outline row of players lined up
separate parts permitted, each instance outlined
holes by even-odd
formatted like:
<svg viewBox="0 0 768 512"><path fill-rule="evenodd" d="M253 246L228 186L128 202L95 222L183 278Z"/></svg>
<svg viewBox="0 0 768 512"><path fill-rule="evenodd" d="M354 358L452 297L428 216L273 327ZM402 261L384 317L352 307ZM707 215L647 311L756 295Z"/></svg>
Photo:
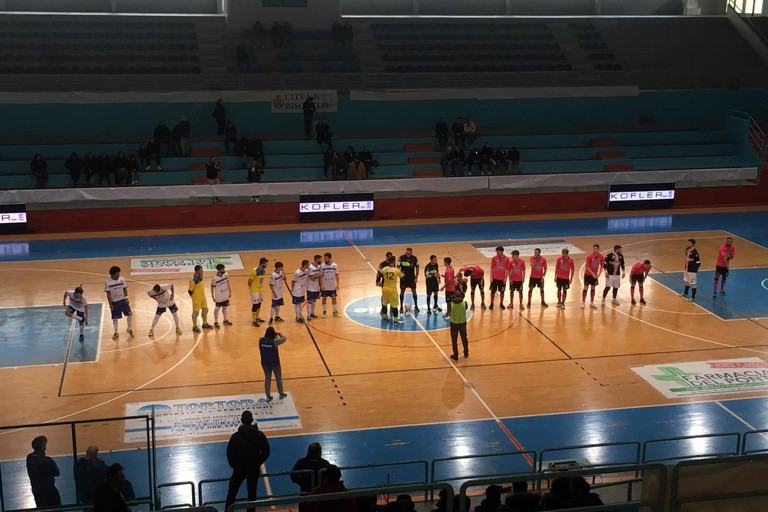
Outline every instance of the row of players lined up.
<svg viewBox="0 0 768 512"><path fill-rule="evenodd" d="M288 285L282 263L276 261L268 282L271 294L269 325L283 321L279 310L284 304L284 291L286 286L290 292L297 322L305 322L301 306L307 301L306 322L318 317L315 313L316 300L322 299L322 317L327 317L327 299L331 299L333 316L339 317L337 298L340 285L338 268L329 251L322 256L315 254L312 263L304 259ZM450 257L444 258L445 270L440 272L436 256L432 255L424 270L427 292L428 314L442 312L437 302L439 291L445 291L446 319L450 317L451 299L456 291L464 293L471 287L471 310L475 307L476 289L480 291L481 307L485 310L485 271L481 265L464 265L456 274ZM389 318L387 306L393 307L393 318L397 315L398 304L402 314L404 293L409 288L413 294L414 312L419 313L416 287L420 273L418 259L409 247L395 264L393 253L389 252L377 271L376 284L382 287L382 316ZM202 315L202 329L219 328L219 312L223 317L223 326L232 325L227 315L231 291L225 265L219 264L210 284L212 297L215 304L213 326L207 322L208 308L203 279L203 268L198 265L189 283L188 292L192 300L193 332L201 332L197 317ZM602 271L606 276L601 303L604 307L608 293L612 291L612 304L619 305L617 296L621 281L625 274L625 264L621 246L617 245L605 256L601 254L599 245L594 243L592 253L586 256L581 308L585 308L588 290L590 297L590 307L595 308L595 289ZM500 296L499 307L505 310L504 297L507 280L510 285L509 306L513 305L514 293L518 291L520 307L523 311L523 289L527 266L517 250L513 250L509 258L500 245L491 261L490 310L494 307L496 292ZM127 333L133 338L132 313L127 295L127 282L120 274L121 268L112 266L105 287L114 328L113 340L118 340L118 321L124 314L127 319ZM168 309L173 316L177 335L181 333L175 300L175 290L172 284L156 284L146 293L159 304L149 334L151 338L161 315ZM252 325L259 326L264 320L260 318L267 272L268 258L261 258L258 266L251 271L248 282L252 305ZM697 275L701 262L695 239L689 239L685 248L683 297L695 300L697 289ZM565 247L555 265L558 307L563 309L575 271L575 264ZM531 307L533 289L539 288L542 307L548 307L544 295L544 280L547 273L547 261L538 247L529 260L530 267L527 307ZM718 249L712 295L717 296L720 277L720 293L724 295L731 260L736 256L732 237L727 237L724 244ZM81 287L66 291L63 300L68 318L76 317L80 325L80 341L84 341L83 328L88 319L87 303ZM635 285L639 291L639 304L645 305L643 283L652 267L648 259L635 263L630 270L630 302L635 306ZM398 278L400 291L398 300L395 283Z"/></svg>

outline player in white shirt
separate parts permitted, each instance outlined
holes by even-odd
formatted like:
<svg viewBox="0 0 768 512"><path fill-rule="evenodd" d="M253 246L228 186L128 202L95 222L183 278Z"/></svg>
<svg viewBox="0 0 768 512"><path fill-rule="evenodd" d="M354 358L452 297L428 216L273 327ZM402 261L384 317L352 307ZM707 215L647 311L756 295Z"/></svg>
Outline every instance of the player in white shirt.
<svg viewBox="0 0 768 512"><path fill-rule="evenodd" d="M88 314L87 301L84 296L82 287L77 286L74 290L68 290L64 292L63 305L67 307L65 311L65 315L70 318L76 318L79 324L79 341L84 342L84 325L86 325L88 321Z"/></svg>
<svg viewBox="0 0 768 512"><path fill-rule="evenodd" d="M215 304L214 315L214 328L220 328L218 321L219 311L222 310L223 318L223 325L228 326L234 325L228 319L228 308L230 304L231 292L229 282L229 277L224 264L218 264L216 268L217 270L216 274L213 276L211 284L211 293Z"/></svg>
<svg viewBox="0 0 768 512"><path fill-rule="evenodd" d="M279 316L280 308L284 303L283 294L284 296L285 277L283 269L284 267L283 263L278 261L279 262L275 262L275 269L271 275L269 285L272 297L270 318L267 325L271 325L275 322L280 322L285 321Z"/></svg>
<svg viewBox="0 0 768 512"><path fill-rule="evenodd" d="M331 297L333 312L333 317L340 317L337 307L337 295L339 288L339 272L336 264L332 260L332 255L329 251L324 254L324 261L320 268L321 272L320 282L323 312L323 319L327 316L326 306L327 298Z"/></svg>
<svg viewBox="0 0 768 512"><path fill-rule="evenodd" d="M306 320L309 321L314 318L319 318L315 314L315 307L316 301L320 296L320 284L322 257L319 255L314 255L314 263L309 265L307 285L307 313Z"/></svg>
<svg viewBox="0 0 768 512"><path fill-rule="evenodd" d="M175 292L173 284L157 284L147 292L148 296L153 299L158 303L155 316L152 322L148 336L153 338L155 328L162 314L168 309L172 315L174 320L177 336L182 334L179 324L178 308L175 302Z"/></svg>
<svg viewBox="0 0 768 512"><path fill-rule="evenodd" d="M301 312L302 305L305 300L305 296L307 288L309 271L309 260L302 260L301 265L294 273L290 288L292 296L292 301L295 311L295 318L298 323L304 323L305 320Z"/></svg>
<svg viewBox="0 0 768 512"><path fill-rule="evenodd" d="M105 283L105 290L111 312L111 316L114 328L113 340L119 340L118 329L118 320L125 314L127 321L127 332L131 339L134 335L132 329L132 313L127 295L127 284L125 278L120 276L121 269L117 266L112 266L109 271L110 276Z"/></svg>

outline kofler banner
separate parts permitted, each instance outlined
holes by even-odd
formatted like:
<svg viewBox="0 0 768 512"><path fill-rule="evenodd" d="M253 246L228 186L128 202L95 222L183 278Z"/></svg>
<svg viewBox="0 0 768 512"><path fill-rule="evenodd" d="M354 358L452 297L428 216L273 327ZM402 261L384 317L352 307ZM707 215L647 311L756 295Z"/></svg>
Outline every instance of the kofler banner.
<svg viewBox="0 0 768 512"><path fill-rule="evenodd" d="M742 393L768 390L768 363L758 358L743 358L741 359L715 360L700 362L677 363L631 367L631 369L655 388L667 398L707 395Z"/></svg>
<svg viewBox="0 0 768 512"><path fill-rule="evenodd" d="M271 113L303 113L303 104L309 94L313 97L316 108L316 112L336 112L338 107L338 95L336 90L294 90L284 91L270 91Z"/></svg>

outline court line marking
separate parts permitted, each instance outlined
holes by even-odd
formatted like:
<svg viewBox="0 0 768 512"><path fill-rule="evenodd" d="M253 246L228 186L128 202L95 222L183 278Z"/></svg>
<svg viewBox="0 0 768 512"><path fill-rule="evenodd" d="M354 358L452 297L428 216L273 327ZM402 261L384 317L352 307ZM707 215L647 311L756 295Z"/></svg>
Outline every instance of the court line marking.
<svg viewBox="0 0 768 512"><path fill-rule="evenodd" d="M745 241L750 244L754 245L764 250L768 251L768 247L762 245L749 239L744 236L738 235L729 231L723 230L728 235L732 238L738 238Z"/></svg>
<svg viewBox="0 0 768 512"><path fill-rule="evenodd" d="M713 402L726 411L732 416L745 425L751 430L759 430L756 428L748 422L733 411L728 408L724 405L718 400L718 401ZM763 438L768 439L768 437L764 433L760 434Z"/></svg>
<svg viewBox="0 0 768 512"><path fill-rule="evenodd" d="M519 440L513 435L478 392L473 383L470 382L446 354L430 333L419 320L411 315L412 319L420 329L428 338L454 371L464 384L477 399L489 414L502 431L519 451L524 452L525 448ZM342 228L343 235L360 256L375 273L378 270L370 263L370 259L365 256L359 248ZM534 461L529 454L525 453L523 455L530 465L534 466ZM513 308L512 323L515 323L515 318L520 315Z"/></svg>

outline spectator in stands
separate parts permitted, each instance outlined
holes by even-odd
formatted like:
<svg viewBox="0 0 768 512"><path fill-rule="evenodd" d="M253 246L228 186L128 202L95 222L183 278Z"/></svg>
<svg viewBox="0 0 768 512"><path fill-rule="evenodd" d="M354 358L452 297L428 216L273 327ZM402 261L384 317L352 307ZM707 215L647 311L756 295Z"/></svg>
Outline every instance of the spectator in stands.
<svg viewBox="0 0 768 512"><path fill-rule="evenodd" d="M30 169L32 173L35 178L37 188L44 188L48 180L47 170L48 166L46 161L41 154L35 154L30 164Z"/></svg>
<svg viewBox="0 0 768 512"><path fill-rule="evenodd" d="M520 153L517 147L512 147L508 153L508 157L509 169L511 174L521 174L520 160L521 161Z"/></svg>
<svg viewBox="0 0 768 512"><path fill-rule="evenodd" d="M128 157L128 162L127 166L130 176L131 184L138 184L139 180L139 163L135 154L130 154Z"/></svg>
<svg viewBox="0 0 768 512"><path fill-rule="evenodd" d="M541 500L541 497L539 493L528 491L528 485L527 481L515 481L512 485L512 493L506 497L505 501L506 505L510 508L510 512L535 512L539 510L539 504Z"/></svg>
<svg viewBox="0 0 768 512"><path fill-rule="evenodd" d="M311 136L313 120L314 113L317 108L311 95L307 95L307 97L303 103L302 107L304 123L304 128L305 136L309 137Z"/></svg>
<svg viewBox="0 0 768 512"><path fill-rule="evenodd" d="M501 499L502 487L492 484L485 489L485 497L477 507L475 507L474 512L495 512L501 504Z"/></svg>
<svg viewBox="0 0 768 512"><path fill-rule="evenodd" d="M464 150L462 146L458 146L454 148L454 154L455 164L454 164L459 172L457 174L463 177L464 173L464 169L466 164L466 155Z"/></svg>
<svg viewBox="0 0 768 512"><path fill-rule="evenodd" d="M266 30L260 21L257 20L252 27L252 33L255 43L263 49L265 46Z"/></svg>
<svg viewBox="0 0 768 512"><path fill-rule="evenodd" d="M495 174L507 174L509 171L508 164L509 166L508 158L508 154L506 149L503 145L495 150L493 159L495 162Z"/></svg>
<svg viewBox="0 0 768 512"><path fill-rule="evenodd" d="M493 149L486 142L480 150L481 166L481 174L491 174L491 170L496 164L494 158L495 154ZM483 171L483 166L487 170Z"/></svg>
<svg viewBox="0 0 768 512"><path fill-rule="evenodd" d="M291 480L299 486L301 493L308 493L319 483L319 474L320 470L329 468L332 464L322 457L322 448L320 443L313 442L308 447L306 456L297 460L293 467L290 476ZM306 509L306 504L300 504L298 508L302 511Z"/></svg>
<svg viewBox="0 0 768 512"><path fill-rule="evenodd" d="M138 148L137 153L140 163L142 167L148 166L148 156L146 146L145 144L140 144Z"/></svg>
<svg viewBox="0 0 768 512"><path fill-rule="evenodd" d="M407 494L402 494L404 495L399 495L396 499L396 503L399 505L401 512L415 512L415 504L413 501L411 496Z"/></svg>
<svg viewBox="0 0 768 512"><path fill-rule="evenodd" d="M349 145L343 153L342 158L346 161L348 165L352 163L354 161L356 154L354 150L353 146Z"/></svg>
<svg viewBox="0 0 768 512"><path fill-rule="evenodd" d="M456 511L460 510L459 508L461 501L461 495L456 493L453 497L453 510ZM465 496L464 501L464 506L465 504L464 510L470 511L471 507L471 500L469 496Z"/></svg>
<svg viewBox="0 0 768 512"><path fill-rule="evenodd" d="M261 167L265 167L265 162L263 150L263 145L262 140L255 135L252 135L248 143L247 152L247 156L260 162Z"/></svg>
<svg viewBox="0 0 768 512"><path fill-rule="evenodd" d="M318 144L327 143L328 147L332 147L332 141L333 133L330 127L325 120L321 118L318 122L315 127L316 135L316 139Z"/></svg>
<svg viewBox="0 0 768 512"><path fill-rule="evenodd" d="M453 136L454 142L454 146L464 146L464 123L461 117L459 117L451 124L451 132Z"/></svg>
<svg viewBox="0 0 768 512"><path fill-rule="evenodd" d="M131 180L130 172L128 168L128 160L123 151L118 152L118 153L113 161L113 168L115 176L115 185L126 185L130 184Z"/></svg>
<svg viewBox="0 0 768 512"><path fill-rule="evenodd" d="M215 120L217 124L217 135L224 135L226 126L226 110L224 104L223 99L219 98L216 102L214 110L211 115Z"/></svg>
<svg viewBox="0 0 768 512"><path fill-rule="evenodd" d="M477 137L477 126L471 118L467 117L464 123L463 130L465 143L472 147Z"/></svg>
<svg viewBox="0 0 768 512"><path fill-rule="evenodd" d="M154 130L153 135L158 144L166 146L170 151L171 143L171 132L167 125L161 120L158 125Z"/></svg>
<svg viewBox="0 0 768 512"><path fill-rule="evenodd" d="M363 180L367 178L367 170L365 164L361 161L360 156L356 154L352 162L348 164L348 178L351 180Z"/></svg>
<svg viewBox="0 0 768 512"><path fill-rule="evenodd" d="M261 182L261 178L264 173L263 166L258 160L254 159L252 162L247 174L247 182Z"/></svg>
<svg viewBox="0 0 768 512"><path fill-rule="evenodd" d="M156 164L156 170L161 170L160 164L161 162L161 147L154 137L151 137L146 145L146 165L145 170L149 171L151 167L152 161L154 160Z"/></svg>
<svg viewBox="0 0 768 512"><path fill-rule="evenodd" d="M259 429L253 418L251 411L244 411L241 416L242 423L237 432L231 436L226 451L228 463L233 470L229 483L225 506L226 511L234 502L238 492L244 480L247 480L247 495L249 501L255 500L257 496L258 479L260 474L260 468L270 456L270 446L267 438ZM247 509L251 512L255 509Z"/></svg>
<svg viewBox="0 0 768 512"><path fill-rule="evenodd" d="M97 446L92 445L87 448L84 456L77 460L74 467L74 475L76 487L76 491L78 503L93 503L96 490L105 478L108 468L105 462L98 455L99 450Z"/></svg>
<svg viewBox="0 0 768 512"><path fill-rule="evenodd" d="M604 504L599 495L591 491L591 487L584 477L578 477L570 478L571 498L566 501L566 508L575 508L599 506Z"/></svg>
<svg viewBox="0 0 768 512"><path fill-rule="evenodd" d="M346 179L348 169L348 165L346 161L340 156L338 152L334 152L332 161L329 169L330 173L330 179L333 180Z"/></svg>
<svg viewBox="0 0 768 512"><path fill-rule="evenodd" d="M353 42L354 34L353 28L349 22L346 22L342 28L342 45L345 46L347 41L351 44Z"/></svg>
<svg viewBox="0 0 768 512"><path fill-rule="evenodd" d="M442 167L444 176L456 176L456 160L455 155L452 148L449 146L447 146L441 157L441 167Z"/></svg>
<svg viewBox="0 0 768 512"><path fill-rule="evenodd" d="M111 181L112 165L111 161L109 157L106 153L102 152L99 156L96 161L96 167L99 178L98 183L99 185L103 185L106 180L106 185L111 185Z"/></svg>
<svg viewBox="0 0 768 512"><path fill-rule="evenodd" d="M551 482L550 491L542 496L540 506L542 510L554 510L566 508L567 501L573 498L570 485L570 478L562 477L560 478L556 478Z"/></svg>
<svg viewBox="0 0 768 512"><path fill-rule="evenodd" d="M480 175L483 175L482 168L482 161L481 157L480 152L477 148L471 148L468 153L466 161L468 175L472 176L472 171L475 164L478 168Z"/></svg>
<svg viewBox="0 0 768 512"><path fill-rule="evenodd" d="M453 496L449 496L447 489L440 489L438 496L438 500L436 504L436 509L432 512L445 512L448 507L448 501L453 500Z"/></svg>
<svg viewBox="0 0 768 512"><path fill-rule="evenodd" d="M250 71L250 58L248 54L247 48L242 41L236 46L236 54L237 68L239 72L243 70Z"/></svg>
<svg viewBox="0 0 768 512"><path fill-rule="evenodd" d="M183 156L189 156L190 152L189 145L189 140L191 136L191 126L186 117L181 115L180 121L174 128L172 131L173 138L176 143L177 154Z"/></svg>
<svg viewBox="0 0 768 512"><path fill-rule="evenodd" d="M73 151L65 161L64 166L69 172L73 182L73 186L78 186L79 182L83 169L83 160Z"/></svg>
<svg viewBox="0 0 768 512"><path fill-rule="evenodd" d="M234 152L235 156L239 157L241 162L241 167L246 169L246 156L247 158L249 140L246 136L242 136L236 143L234 147Z"/></svg>
<svg viewBox="0 0 768 512"><path fill-rule="evenodd" d="M323 156L323 169L324 175L328 180L331 175L331 169L334 163L334 157L335 151L330 147L326 149L326 150Z"/></svg>
<svg viewBox="0 0 768 512"><path fill-rule="evenodd" d="M366 145L365 145L358 155L366 168L366 177L376 174L373 170L373 165L379 165L375 161L372 154Z"/></svg>
<svg viewBox="0 0 768 512"><path fill-rule="evenodd" d="M331 27L331 31L332 39L335 45L337 45L340 43L344 43L343 27L339 20L336 20Z"/></svg>
<svg viewBox="0 0 768 512"><path fill-rule="evenodd" d="M86 183L90 186L94 185L95 183L97 168L97 161L95 155L91 153L87 153L84 158L83 163L83 170L85 174L86 178Z"/></svg>
<svg viewBox="0 0 768 512"><path fill-rule="evenodd" d="M37 508L52 507L61 506L61 500L59 492L55 485L55 479L60 474L58 466L52 458L46 455L47 439L44 435L34 438L31 444L33 452L27 455L26 462L26 468L30 481L32 492L35 502Z"/></svg>
<svg viewBox="0 0 768 512"><path fill-rule="evenodd" d="M102 483L96 490L95 494L93 512L131 512L126 502L133 498L125 495L125 482L127 481L122 466L118 463L113 463L106 471L105 479Z"/></svg>
<svg viewBox="0 0 768 512"><path fill-rule="evenodd" d="M437 121L434 128L438 143L440 148L444 148L448 141L448 125L441 116Z"/></svg>
<svg viewBox="0 0 768 512"><path fill-rule="evenodd" d="M330 465L326 470L323 475L321 483L310 492L313 495L343 492L347 491L341 478L341 470L335 465ZM307 512L356 512L356 504L353 498L342 498L340 499L307 503Z"/></svg>
<svg viewBox="0 0 768 512"><path fill-rule="evenodd" d="M221 184L221 180L219 174L223 169L223 165L219 162L216 161L215 157L210 156L206 164L206 176L208 183L212 185L217 184Z"/></svg>
<svg viewBox="0 0 768 512"><path fill-rule="evenodd" d="M224 130L224 139L225 151L228 155L230 151L230 142L233 146L233 150L237 143L237 129L231 121L227 121L226 126Z"/></svg>
<svg viewBox="0 0 768 512"><path fill-rule="evenodd" d="M274 48L278 49L283 47L284 41L283 27L279 21L275 21L271 29L271 35Z"/></svg>
<svg viewBox="0 0 768 512"><path fill-rule="evenodd" d="M291 47L293 43L293 30L292 26L289 22L285 21L282 28L282 36L283 40L281 44L281 49L283 44L287 44L288 47Z"/></svg>

